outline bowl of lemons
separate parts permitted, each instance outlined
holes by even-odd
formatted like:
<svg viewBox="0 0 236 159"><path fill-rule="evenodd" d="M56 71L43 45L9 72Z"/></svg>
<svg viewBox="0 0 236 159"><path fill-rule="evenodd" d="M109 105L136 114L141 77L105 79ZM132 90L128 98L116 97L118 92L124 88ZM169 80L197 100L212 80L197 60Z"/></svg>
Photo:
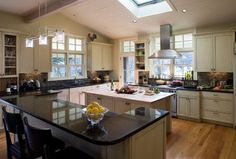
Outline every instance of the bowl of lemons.
<svg viewBox="0 0 236 159"><path fill-rule="evenodd" d="M97 102L93 102L89 104L86 108L82 109L82 112L86 115L88 120L91 124L92 125L96 125L100 123L100 122L103 118L105 113L107 113L109 110L106 108L102 106Z"/></svg>

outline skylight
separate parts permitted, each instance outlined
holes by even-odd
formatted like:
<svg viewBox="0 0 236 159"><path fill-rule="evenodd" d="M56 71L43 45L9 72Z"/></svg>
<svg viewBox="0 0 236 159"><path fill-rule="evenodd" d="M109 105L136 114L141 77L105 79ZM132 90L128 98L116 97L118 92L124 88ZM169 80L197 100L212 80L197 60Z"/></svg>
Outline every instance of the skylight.
<svg viewBox="0 0 236 159"><path fill-rule="evenodd" d="M134 3L138 6L150 5L153 4L164 1L165 0L131 0L135 2Z"/></svg>
<svg viewBox="0 0 236 159"><path fill-rule="evenodd" d="M164 0L118 0L121 4L127 8L130 12L138 18L140 18L153 15L164 13L172 11L172 9L168 3Z"/></svg>

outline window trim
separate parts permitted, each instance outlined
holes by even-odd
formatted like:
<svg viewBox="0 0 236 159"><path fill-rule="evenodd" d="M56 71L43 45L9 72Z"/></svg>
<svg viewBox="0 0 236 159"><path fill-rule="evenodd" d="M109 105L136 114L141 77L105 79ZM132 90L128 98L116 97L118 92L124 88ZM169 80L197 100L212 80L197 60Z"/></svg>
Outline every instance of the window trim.
<svg viewBox="0 0 236 159"><path fill-rule="evenodd" d="M52 78L51 75L52 69L48 74L48 81L52 81L65 80L75 79L75 78L70 76L70 72L69 70L70 64L68 63L69 59L69 55L72 54L83 55L82 66L83 70L82 72L83 76L77 77L76 78L77 79L82 79L87 78L87 66L86 68L87 62L87 49L86 44L87 42L86 37L74 35L72 34L66 34L65 37L64 50L60 50L52 49L52 45L51 48L51 60L52 58L52 54L55 53L64 53L66 56L66 77L64 78ZM70 51L69 48L69 38L78 38L82 40L82 51ZM52 62L51 61L51 70L53 66Z"/></svg>

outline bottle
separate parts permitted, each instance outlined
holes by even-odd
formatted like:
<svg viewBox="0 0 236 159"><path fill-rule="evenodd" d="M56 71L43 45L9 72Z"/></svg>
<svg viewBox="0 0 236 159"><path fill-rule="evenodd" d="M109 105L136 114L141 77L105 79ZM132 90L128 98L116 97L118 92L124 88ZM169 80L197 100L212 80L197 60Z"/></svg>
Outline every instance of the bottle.
<svg viewBox="0 0 236 159"><path fill-rule="evenodd" d="M114 89L114 84L112 79L111 81L110 90L113 91Z"/></svg>

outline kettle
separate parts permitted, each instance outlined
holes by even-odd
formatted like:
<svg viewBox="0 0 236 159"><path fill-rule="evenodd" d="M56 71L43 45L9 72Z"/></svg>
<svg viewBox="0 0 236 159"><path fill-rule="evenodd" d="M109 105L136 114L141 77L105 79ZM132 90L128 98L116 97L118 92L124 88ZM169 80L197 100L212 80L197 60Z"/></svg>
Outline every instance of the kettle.
<svg viewBox="0 0 236 159"><path fill-rule="evenodd" d="M37 89L40 89L40 84L39 80L36 80L35 83Z"/></svg>

